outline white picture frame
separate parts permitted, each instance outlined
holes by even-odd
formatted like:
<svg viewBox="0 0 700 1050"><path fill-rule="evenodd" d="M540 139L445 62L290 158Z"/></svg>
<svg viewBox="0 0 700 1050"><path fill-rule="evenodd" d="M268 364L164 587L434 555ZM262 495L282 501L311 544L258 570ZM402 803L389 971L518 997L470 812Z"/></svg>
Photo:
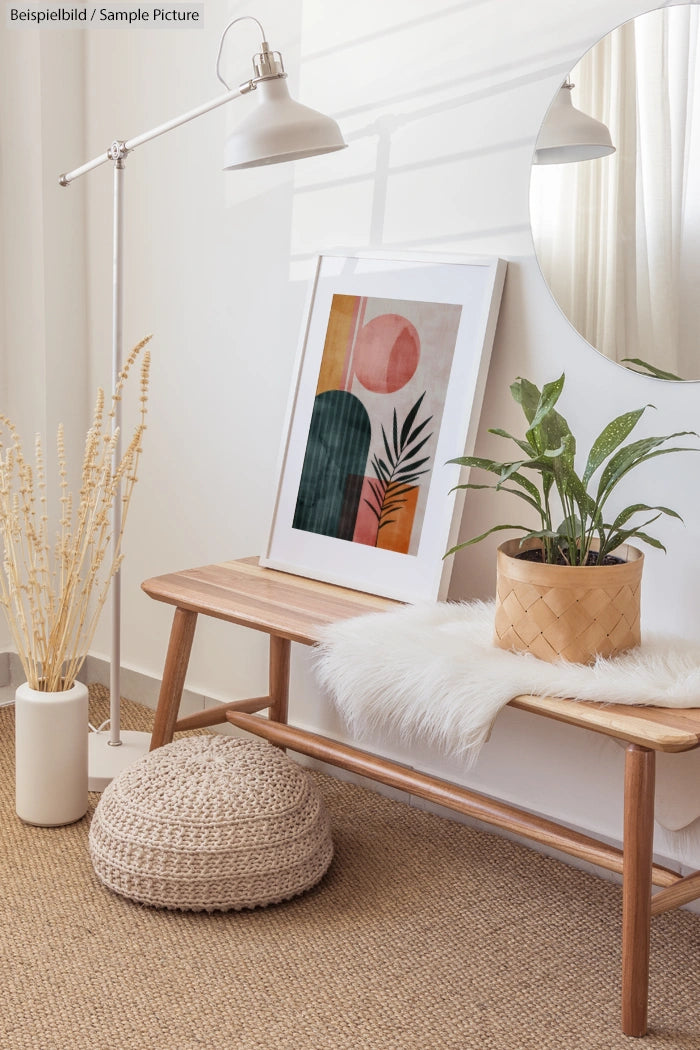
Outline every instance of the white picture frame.
<svg viewBox="0 0 700 1050"><path fill-rule="evenodd" d="M446 598L452 559L442 557L456 541L464 493L453 489L461 480L461 468L448 460L472 454L507 265L500 258L372 253L352 255L323 254L318 257L301 335L295 378L288 407L271 528L261 565L408 602Z"/></svg>

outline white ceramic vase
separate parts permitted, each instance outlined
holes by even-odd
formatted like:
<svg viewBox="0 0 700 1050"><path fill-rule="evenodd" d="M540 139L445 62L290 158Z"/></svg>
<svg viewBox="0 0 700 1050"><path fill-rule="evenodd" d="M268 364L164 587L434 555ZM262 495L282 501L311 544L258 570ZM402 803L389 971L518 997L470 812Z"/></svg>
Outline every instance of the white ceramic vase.
<svg viewBox="0 0 700 1050"><path fill-rule="evenodd" d="M71 823L85 815L88 805L88 689L77 681L69 691L45 692L34 690L25 683L17 688L15 698L16 814L26 823L41 826L56 826Z"/></svg>

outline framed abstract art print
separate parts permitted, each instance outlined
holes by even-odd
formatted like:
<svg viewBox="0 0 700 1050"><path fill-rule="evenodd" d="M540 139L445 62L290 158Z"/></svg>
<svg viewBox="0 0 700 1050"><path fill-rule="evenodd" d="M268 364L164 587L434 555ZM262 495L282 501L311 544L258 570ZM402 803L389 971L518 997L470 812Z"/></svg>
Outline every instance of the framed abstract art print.
<svg viewBox="0 0 700 1050"><path fill-rule="evenodd" d="M463 492L452 491L460 481L460 467L447 461L472 452L505 274L505 261L491 258L372 254L319 256L310 293L286 424L272 525L262 565L407 602L446 597L451 559L442 560L445 552L456 539Z"/></svg>

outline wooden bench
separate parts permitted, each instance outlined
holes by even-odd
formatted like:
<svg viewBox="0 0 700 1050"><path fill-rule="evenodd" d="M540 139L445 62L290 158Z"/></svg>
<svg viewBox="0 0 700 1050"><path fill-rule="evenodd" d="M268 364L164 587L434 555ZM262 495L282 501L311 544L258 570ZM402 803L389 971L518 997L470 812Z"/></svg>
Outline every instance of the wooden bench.
<svg viewBox="0 0 700 1050"><path fill-rule="evenodd" d="M655 752L679 753L700 747L700 709L606 706L544 696L520 695L509 701L512 707L610 736L626 744L623 850L479 793L288 724L289 677L291 642L314 645L320 628L332 622L395 607L399 602L260 567L256 559L243 559L168 574L145 581L141 586L150 597L175 607L151 743L152 750L172 740L174 732L229 722L291 750L354 772L622 875L622 1031L629 1036L646 1035L651 917L700 897L700 871L685 877L653 862ZM269 634L269 688L266 696L236 701L180 719L178 715L197 619L200 613ZM266 710L267 719L257 713Z"/></svg>

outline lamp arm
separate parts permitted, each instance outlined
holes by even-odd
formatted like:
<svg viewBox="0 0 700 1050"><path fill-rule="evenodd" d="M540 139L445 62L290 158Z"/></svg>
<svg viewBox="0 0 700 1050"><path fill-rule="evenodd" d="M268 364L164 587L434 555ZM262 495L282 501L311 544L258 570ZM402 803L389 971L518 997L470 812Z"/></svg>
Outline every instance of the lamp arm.
<svg viewBox="0 0 700 1050"><path fill-rule="evenodd" d="M59 177L60 186L68 186L71 182L104 163L123 159L127 153L139 146L230 101L256 89L256 82L251 79L240 86L154 128L124 142L118 141L113 142L108 151L77 168Z"/></svg>
<svg viewBox="0 0 700 1050"><path fill-rule="evenodd" d="M131 150L238 97L254 90L260 81L286 77L281 57L278 52L270 52L262 24L254 16L246 15L233 19L225 28L220 39L216 68L217 77L227 89L226 93L175 118L151 130L126 141L115 140L106 152L77 168L59 176L59 184L64 187L83 175L109 161L121 162ZM244 20L252 20L258 25L262 38L261 53L254 58L253 62L256 76L232 90L220 73L220 66L224 43L228 31L235 25Z"/></svg>

